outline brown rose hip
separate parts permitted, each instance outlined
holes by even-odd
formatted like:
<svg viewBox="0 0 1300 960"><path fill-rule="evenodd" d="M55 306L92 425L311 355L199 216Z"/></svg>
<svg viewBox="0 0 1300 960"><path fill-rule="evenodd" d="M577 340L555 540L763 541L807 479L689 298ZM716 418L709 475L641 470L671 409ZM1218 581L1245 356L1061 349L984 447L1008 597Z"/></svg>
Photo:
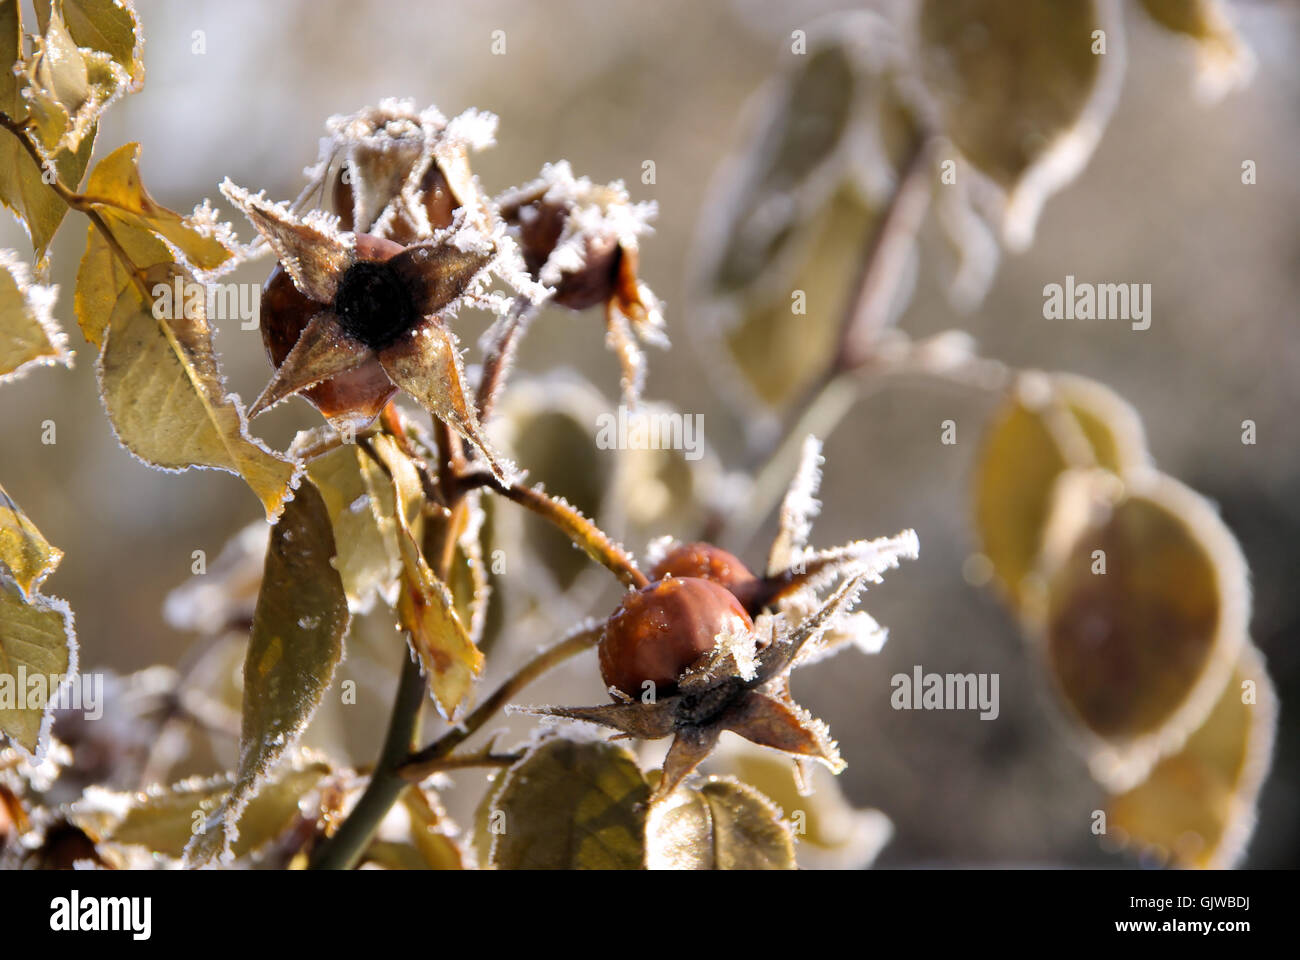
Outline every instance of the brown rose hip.
<svg viewBox="0 0 1300 960"><path fill-rule="evenodd" d="M264 284L260 309L260 325L265 347L273 367L278 369L313 316L322 311L324 306L309 299L296 288L288 274L278 263ZM367 423L375 418L398 390L377 361L370 361L301 392L328 418L346 415ZM405 249L399 243L366 234L356 234L356 254L361 261L381 263Z"/></svg>
<svg viewBox="0 0 1300 960"><path fill-rule="evenodd" d="M650 576L656 580L669 576L678 577L696 577L711 581L728 589L752 615L762 606L765 593L764 582L755 576L740 559L730 552L705 542L679 544L666 554L653 569Z"/></svg>
<svg viewBox="0 0 1300 960"><path fill-rule="evenodd" d="M666 696L676 692L681 675L714 648L718 635L735 625L737 619L747 629L753 629L752 621L737 599L725 588L708 580L694 577L670 577L628 594L606 624L598 647L601 675L606 684L631 697L640 697L647 681L654 682L656 696Z"/></svg>

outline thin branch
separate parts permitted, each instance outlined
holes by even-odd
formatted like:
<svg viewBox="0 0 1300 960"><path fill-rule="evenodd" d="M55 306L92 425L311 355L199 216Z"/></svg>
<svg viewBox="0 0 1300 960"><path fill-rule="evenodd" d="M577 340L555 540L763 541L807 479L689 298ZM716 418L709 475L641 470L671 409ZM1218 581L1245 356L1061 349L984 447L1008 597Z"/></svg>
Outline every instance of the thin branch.
<svg viewBox="0 0 1300 960"><path fill-rule="evenodd" d="M637 589L647 586L649 582L627 550L609 538L596 524L570 505L547 494L539 487L524 487L517 484L505 485L485 471L477 471L458 478L459 487L461 491L477 488L486 488L526 508L551 522L594 560L611 570L625 586Z"/></svg>
<svg viewBox="0 0 1300 960"><path fill-rule="evenodd" d="M429 746L411 755L399 768L400 775L410 781L417 782L440 769L454 749L466 740L531 682L557 665L590 648L599 640L601 626L591 626L580 630L550 647L541 651L512 674L457 727L450 730Z"/></svg>

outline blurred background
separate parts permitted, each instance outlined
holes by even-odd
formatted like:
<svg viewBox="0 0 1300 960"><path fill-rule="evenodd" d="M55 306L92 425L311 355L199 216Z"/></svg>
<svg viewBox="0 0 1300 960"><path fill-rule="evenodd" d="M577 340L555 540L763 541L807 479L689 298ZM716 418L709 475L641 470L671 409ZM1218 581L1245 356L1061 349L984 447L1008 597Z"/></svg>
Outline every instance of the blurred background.
<svg viewBox="0 0 1300 960"><path fill-rule="evenodd" d="M1254 584L1253 638L1265 655L1283 705L1274 760L1247 866L1300 866L1300 733L1292 704L1300 702L1300 455L1293 413L1300 394L1300 175L1300 8L1290 2L1232 3L1236 23L1259 62L1253 85L1208 108L1191 98L1192 50L1128 9L1128 72L1114 117L1086 171L1046 205L1033 247L1003 260L987 300L971 314L955 313L929 260L940 239L926 227L917 293L900 324L916 337L960 326L977 338L982 353L1018 366L1074 371L1108 383L1139 410L1157 464L1218 503L1248 557ZM743 432L711 386L719 374L691 343L685 285L709 180L742 134L736 122L752 93L788 59L790 31L847 4L827 2L599 2L364 3L353 0L137 2L147 41L145 90L112 108L100 130L97 156L129 140L141 141L143 177L157 201L184 211L208 196L231 218L215 187L225 177L281 200L297 196L329 114L350 112L394 95L453 114L472 106L500 115L498 146L476 157L474 170L492 193L531 179L544 162L564 159L595 180L626 179L633 199L658 201L657 233L642 243L642 276L665 301L672 353L651 352L647 396L704 416L705 437L729 468L741 463ZM1017 626L991 593L966 584L961 565L975 547L968 520L974 439L990 402L954 387L890 386L861 401L827 444L819 545L916 528L922 555L869 593L864 605L891 633L877 657L846 656L799 673L795 696L830 724L850 765L839 781L852 804L884 811L896 829L880 865L1118 865L1133 862L1102 851L1087 827L1104 798L1046 704ZM75 327L71 295L86 228L70 216L52 247L53 279L62 289L57 313L79 354L75 370L40 370L0 392L0 479L66 559L44 588L75 609L83 670L177 663L195 641L163 621L163 596L188 578L194 549L214 558L227 539L261 512L238 478L210 471L173 476L147 469L116 445L97 397L93 358ZM617 397L617 372L596 314L545 314L523 346L524 371L576 367L609 398ZM1153 328L1135 337L1124 322L1043 320L1042 287L1067 275L1153 284ZM964 712L897 712L889 708L889 676L919 664L929 671L1000 673L1001 718L988 724ZM381 740L394 675L352 652L342 675L368 675L359 704L343 723L324 717L310 740L369 764ZM258 333L227 322L216 339L231 388L253 398L270 375ZM596 703L604 699L593 658L578 660L522 698L528 702ZM319 418L306 403L290 402L257 421L254 432L278 448ZM463 824L482 790L480 774L462 774L444 798ZM554 635L530 625L530 635L506 637L491 673ZM205 771L234 757L231 743L185 761L175 773ZM402 648L387 630L367 645L395 666ZM0 247L29 250L20 227L3 217ZM962 424L956 447L936 444L937 424L950 417ZM259 283L271 265L263 260L229 279ZM770 528L757 537L744 559L761 565ZM618 593L609 589L592 601L591 613L611 610ZM1242 446L1240 422L1256 420L1258 444ZM1241 185L1242 160L1256 161L1258 185ZM483 323L469 318L461 340L473 344ZM57 424L57 443L41 444L44 420ZM494 30L505 30L506 54L491 54ZM656 184L641 184L643 161L655 161Z"/></svg>

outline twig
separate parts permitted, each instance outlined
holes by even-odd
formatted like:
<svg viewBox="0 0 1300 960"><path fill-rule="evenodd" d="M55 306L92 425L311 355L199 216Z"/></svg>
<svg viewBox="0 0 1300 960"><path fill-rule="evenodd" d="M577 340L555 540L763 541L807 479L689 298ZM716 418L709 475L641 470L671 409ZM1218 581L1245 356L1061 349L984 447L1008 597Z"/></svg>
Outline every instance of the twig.
<svg viewBox="0 0 1300 960"><path fill-rule="evenodd" d="M555 666L592 647L598 641L601 627L597 626L582 629L552 646L541 651L512 674L457 727L450 730L429 746L411 755L399 768L399 772L406 780L417 782L438 770L454 749L462 743L503 707L521 690L538 677Z"/></svg>

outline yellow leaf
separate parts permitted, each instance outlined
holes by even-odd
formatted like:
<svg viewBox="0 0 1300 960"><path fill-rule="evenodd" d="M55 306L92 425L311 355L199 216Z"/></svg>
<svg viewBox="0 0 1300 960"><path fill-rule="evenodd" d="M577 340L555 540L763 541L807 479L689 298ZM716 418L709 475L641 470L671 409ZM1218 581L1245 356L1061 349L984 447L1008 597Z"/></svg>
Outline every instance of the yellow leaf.
<svg viewBox="0 0 1300 960"><path fill-rule="evenodd" d="M59 5L54 5L45 25L43 35L33 38L33 53L25 68L26 86L21 92L30 109L30 128L44 155L52 155L62 150L77 151L87 136L92 136L99 117L107 107L132 85L127 72L106 53L79 47L67 29Z"/></svg>
<svg viewBox="0 0 1300 960"><path fill-rule="evenodd" d="M1067 468L1100 466L1122 477L1149 462L1140 420L1128 404L1103 385L1079 376L1028 374L1020 379L1015 393L993 418L983 435L974 481L974 520L982 550L1013 607L1022 605L1028 577L1036 566L1057 479Z"/></svg>
<svg viewBox="0 0 1300 960"><path fill-rule="evenodd" d="M55 364L71 367L73 354L66 346L66 337L53 317L52 310L57 292L55 288L32 283L27 265L15 257L11 251L0 251L0 384L16 379L33 367Z"/></svg>
<svg viewBox="0 0 1300 960"><path fill-rule="evenodd" d="M130 271L115 254L101 231L93 224L88 227L87 246L78 270L74 303L78 322L86 339L97 346L102 344L104 333L117 302L132 282ZM169 247L147 230L106 210L101 212L101 218L135 265L142 269L174 261Z"/></svg>
<svg viewBox="0 0 1300 960"><path fill-rule="evenodd" d="M29 602L15 584L0 576L0 731L30 753L42 759L47 746L56 693L64 679L76 675L77 653L72 614L65 602L35 594Z"/></svg>
<svg viewBox="0 0 1300 960"><path fill-rule="evenodd" d="M338 552L336 564L353 611L369 610L377 593L389 593L401 570L401 559L397 548L393 489L386 477L373 478L369 472L372 465L367 455L356 444L344 444L339 448L313 460L308 467L308 475L320 491L333 526Z"/></svg>
<svg viewBox="0 0 1300 960"><path fill-rule="evenodd" d="M48 574L56 568L63 556L62 551L48 543L43 536L0 485L0 568L13 577L25 599L31 602L35 591Z"/></svg>
<svg viewBox="0 0 1300 960"><path fill-rule="evenodd" d="M1258 792L1270 766L1277 711L1276 696L1257 650L1247 644L1240 662L1207 719L1178 752L1161 760L1143 783L1109 801L1106 828L1126 843L1147 850L1182 867L1227 868L1236 865L1253 830Z"/></svg>
<svg viewBox="0 0 1300 960"><path fill-rule="evenodd" d="M0 201L16 215L27 231L38 261L44 257L49 244L67 212L68 206L43 179L43 172L16 137L7 131L0 130ZM76 189L85 173L94 145L96 130L92 127L82 139L78 150L60 150L53 159L53 170L60 182L70 189Z"/></svg>
<svg viewBox="0 0 1300 960"><path fill-rule="evenodd" d="M201 309L164 311L160 300L152 306L142 303L133 287L120 296L112 314L99 360L100 391L118 440L145 463L169 470L184 470L192 467L222 469L242 476L262 502L269 520L275 520L301 469L248 436L243 410L235 398L226 393L211 340L211 330ZM170 264L145 272L149 289L194 282L187 272ZM176 315L157 317L154 310Z"/></svg>
<svg viewBox="0 0 1300 960"><path fill-rule="evenodd" d="M1142 7L1159 25L1172 32L1184 36L1196 44L1197 74L1194 91L1202 100L1215 101L1231 90L1246 84L1254 72L1254 58L1232 25L1225 5L1217 0L1140 0Z"/></svg>
<svg viewBox="0 0 1300 960"><path fill-rule="evenodd" d="M133 90L138 90L144 81L144 67L142 56L143 40L132 0L63 0L60 4L68 32L80 47L96 50L107 54L127 72Z"/></svg>
<svg viewBox="0 0 1300 960"><path fill-rule="evenodd" d="M220 240L211 226L174 212L156 203L144 188L139 171L140 144L127 143L98 162L88 178L84 192L100 212L112 212L122 220L156 233L174 245L195 269L210 270L228 261L233 254Z"/></svg>
<svg viewBox="0 0 1300 960"><path fill-rule="evenodd" d="M1121 492L1103 475L1076 470L1059 485L1042 557L1043 609L1032 614L1047 669L1068 713L1083 737L1094 776L1112 789L1125 789L1144 777L1156 760L1179 747L1210 711L1240 653L1248 627L1250 603L1248 573L1240 548L1209 502L1173 479L1151 472L1130 476Z"/></svg>

